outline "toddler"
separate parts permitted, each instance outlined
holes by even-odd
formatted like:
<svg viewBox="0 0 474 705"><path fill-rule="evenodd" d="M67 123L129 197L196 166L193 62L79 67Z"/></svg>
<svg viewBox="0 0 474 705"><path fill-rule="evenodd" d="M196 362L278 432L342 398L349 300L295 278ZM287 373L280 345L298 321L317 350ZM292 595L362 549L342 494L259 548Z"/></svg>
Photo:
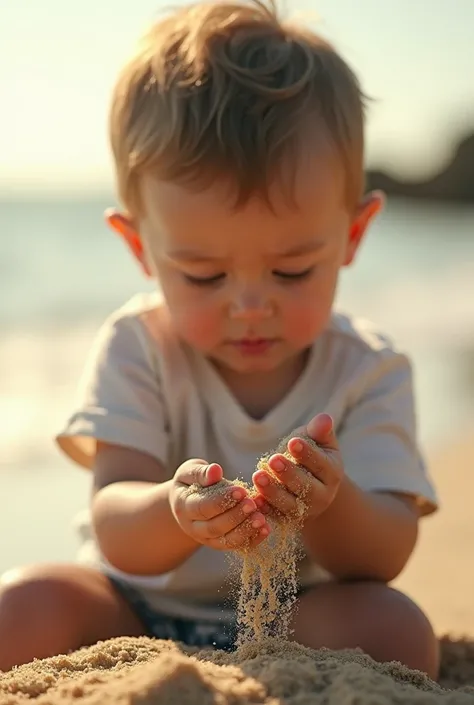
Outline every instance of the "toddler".
<svg viewBox="0 0 474 705"><path fill-rule="evenodd" d="M159 283L154 294L138 295L110 316L99 332L86 365L76 408L56 438L64 454L92 473L91 509L81 528L82 547L76 564L29 566L5 573L0 585L0 669L123 635L151 635L195 645L234 649L235 627L227 552L267 541L272 515L291 515L301 494L309 509L299 536L306 552L299 565L300 594L292 625L294 639L310 648L361 648L378 661L396 660L436 677L438 666L437 643L428 619L410 599L389 586L404 568L415 547L419 520L437 509L436 495L418 450L411 367L408 358L371 325L333 309L339 273L355 260L367 228L383 206L381 193L364 193L363 97L357 78L331 45L308 29L283 22L272 4L216 1L182 7L152 27L120 74L111 99L110 131L121 209L107 211L107 223L119 234L146 276ZM223 479L244 479L258 490L256 497L235 484L217 494L188 493L189 485L211 486ZM275 452L268 461L273 473L255 469L257 460L290 433L289 457Z"/></svg>

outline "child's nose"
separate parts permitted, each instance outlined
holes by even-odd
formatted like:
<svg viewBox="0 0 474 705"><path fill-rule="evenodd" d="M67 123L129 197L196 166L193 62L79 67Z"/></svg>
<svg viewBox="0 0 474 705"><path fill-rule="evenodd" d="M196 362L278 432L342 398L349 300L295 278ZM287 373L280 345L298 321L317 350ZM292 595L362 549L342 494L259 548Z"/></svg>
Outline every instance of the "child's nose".
<svg viewBox="0 0 474 705"><path fill-rule="evenodd" d="M246 290L241 292L233 298L230 308L230 313L233 318L252 320L266 318L273 314L273 307L271 302L264 292Z"/></svg>

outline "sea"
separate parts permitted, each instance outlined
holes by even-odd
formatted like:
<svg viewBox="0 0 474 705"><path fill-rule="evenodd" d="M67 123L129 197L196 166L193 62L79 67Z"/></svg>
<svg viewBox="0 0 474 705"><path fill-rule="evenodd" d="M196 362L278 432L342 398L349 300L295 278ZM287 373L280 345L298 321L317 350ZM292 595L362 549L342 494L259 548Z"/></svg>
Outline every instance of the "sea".
<svg viewBox="0 0 474 705"><path fill-rule="evenodd" d="M0 571L31 561L67 561L73 559L77 543L71 519L89 503L90 475L61 456L52 439L72 407L75 390L91 341L104 318L137 291L150 289L118 238L103 224L103 210L114 202L105 195L70 198L28 198L0 201L0 536ZM413 358L421 443L432 452L464 433L474 433L474 208L399 200L389 201L384 213L372 227L355 266L343 272L336 304L348 312L368 318L390 335Z"/></svg>

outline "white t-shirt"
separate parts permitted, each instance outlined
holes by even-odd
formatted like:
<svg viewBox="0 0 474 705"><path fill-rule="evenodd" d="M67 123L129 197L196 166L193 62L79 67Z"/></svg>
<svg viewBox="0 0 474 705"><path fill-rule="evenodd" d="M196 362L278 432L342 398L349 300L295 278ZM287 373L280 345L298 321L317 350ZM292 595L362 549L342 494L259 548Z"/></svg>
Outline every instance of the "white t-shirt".
<svg viewBox="0 0 474 705"><path fill-rule="evenodd" d="M193 456L221 464L228 479L239 478L250 481L258 458L276 447L280 439L322 411L332 415L347 475L364 490L405 492L417 498L423 515L436 510L437 496L418 451L410 361L367 323L334 313L327 327L312 346L305 369L289 393L260 420L252 419L242 408L209 362L177 337L159 293L137 295L105 322L96 340L82 378L76 409L57 438L58 445L70 458L86 468L92 467L96 440L133 448L148 453L161 462L170 479L181 463ZM78 558L139 588L147 600L162 611L189 617L213 616L228 591L229 560L225 553L203 546L175 570L160 576L132 576L117 570L100 555L87 515L82 523L82 547ZM331 577L319 567L305 558L300 564L300 580L303 587ZM156 541L166 541L166 537L157 536Z"/></svg>

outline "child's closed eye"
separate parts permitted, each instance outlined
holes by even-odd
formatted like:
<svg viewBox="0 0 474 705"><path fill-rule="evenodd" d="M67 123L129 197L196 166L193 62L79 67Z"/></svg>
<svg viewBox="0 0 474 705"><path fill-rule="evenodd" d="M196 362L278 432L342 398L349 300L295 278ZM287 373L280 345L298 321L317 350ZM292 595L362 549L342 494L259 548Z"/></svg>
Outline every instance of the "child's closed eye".
<svg viewBox="0 0 474 705"><path fill-rule="evenodd" d="M187 274L183 274L185 280L190 284L197 286L211 286L220 283L225 279L226 275L225 273L218 273L220 274L213 275L209 277L198 277Z"/></svg>
<svg viewBox="0 0 474 705"><path fill-rule="evenodd" d="M314 270L314 266L298 272L287 272L279 270L273 270L273 274L277 277L283 280L288 282L302 280L310 277Z"/></svg>
<svg viewBox="0 0 474 705"><path fill-rule="evenodd" d="M204 287L216 285L223 282L227 275L223 272L207 277L200 277L187 274L183 274L186 281L191 285ZM303 280L310 277L314 270L314 266L295 272L290 272L279 270L273 270L272 274L276 277L286 282L294 282Z"/></svg>

